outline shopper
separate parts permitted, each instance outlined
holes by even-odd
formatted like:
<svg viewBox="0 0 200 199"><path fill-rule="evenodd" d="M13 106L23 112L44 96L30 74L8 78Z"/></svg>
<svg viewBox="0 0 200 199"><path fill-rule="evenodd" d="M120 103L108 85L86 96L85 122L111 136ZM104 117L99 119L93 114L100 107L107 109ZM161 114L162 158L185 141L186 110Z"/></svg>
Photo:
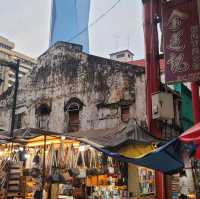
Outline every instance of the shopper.
<svg viewBox="0 0 200 199"><path fill-rule="evenodd" d="M187 195L188 195L189 192L187 182L188 184L187 179L187 178L185 170L182 170L180 173L179 183L180 191L180 199L188 199Z"/></svg>

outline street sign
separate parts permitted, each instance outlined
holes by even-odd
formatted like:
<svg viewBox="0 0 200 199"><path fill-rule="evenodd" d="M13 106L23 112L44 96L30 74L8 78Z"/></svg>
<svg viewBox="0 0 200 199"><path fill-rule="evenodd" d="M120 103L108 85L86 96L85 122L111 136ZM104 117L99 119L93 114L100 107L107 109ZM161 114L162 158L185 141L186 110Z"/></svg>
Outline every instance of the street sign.
<svg viewBox="0 0 200 199"><path fill-rule="evenodd" d="M165 77L166 83L171 83L189 81L196 81L200 80L200 31L198 9L199 4L198 0L173 0L169 1L167 0L162 0L162 28L163 34L164 44L165 64L166 62L165 71Z"/></svg>

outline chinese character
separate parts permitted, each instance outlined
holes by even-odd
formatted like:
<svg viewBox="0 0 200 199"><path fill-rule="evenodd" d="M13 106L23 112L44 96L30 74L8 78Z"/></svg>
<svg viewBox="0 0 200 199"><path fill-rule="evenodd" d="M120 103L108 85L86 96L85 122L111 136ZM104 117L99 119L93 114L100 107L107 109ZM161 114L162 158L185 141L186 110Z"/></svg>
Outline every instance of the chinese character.
<svg viewBox="0 0 200 199"><path fill-rule="evenodd" d="M192 59L193 63L200 63L200 55L195 55L197 56L193 56Z"/></svg>
<svg viewBox="0 0 200 199"><path fill-rule="evenodd" d="M187 71L189 69L189 65L185 62L184 61L184 54L182 53L170 53L170 58L167 63L168 64L170 65L170 70L171 68L172 73L183 72Z"/></svg>
<svg viewBox="0 0 200 199"><path fill-rule="evenodd" d="M173 10L172 14L171 15L168 20L168 24L167 25L169 30L173 31L177 31L181 29L183 22L183 21L189 16L184 13L177 10Z"/></svg>
<svg viewBox="0 0 200 199"><path fill-rule="evenodd" d="M192 54L193 56L198 55L200 54L200 49L196 47L194 48L192 48Z"/></svg>
<svg viewBox="0 0 200 199"><path fill-rule="evenodd" d="M191 40L192 49L193 48L199 47L199 41L197 40Z"/></svg>
<svg viewBox="0 0 200 199"><path fill-rule="evenodd" d="M167 47L171 50L176 51L183 51L185 47L184 43L183 45L182 42L183 40L181 38L183 35L183 30L178 31L180 32L175 32L171 35L170 42L169 46Z"/></svg>
<svg viewBox="0 0 200 199"><path fill-rule="evenodd" d="M199 69L200 65L199 63L193 63L192 66L193 69L195 70Z"/></svg>

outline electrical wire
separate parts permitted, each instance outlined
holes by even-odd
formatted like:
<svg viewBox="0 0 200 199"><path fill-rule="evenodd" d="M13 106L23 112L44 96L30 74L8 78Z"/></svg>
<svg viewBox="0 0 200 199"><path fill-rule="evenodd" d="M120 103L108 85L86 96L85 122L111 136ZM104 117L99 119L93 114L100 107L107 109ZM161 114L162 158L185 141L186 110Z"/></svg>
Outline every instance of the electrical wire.
<svg viewBox="0 0 200 199"><path fill-rule="evenodd" d="M108 10L107 10L101 15L94 20L94 21L84 28L83 29L83 30L76 34L71 38L67 41L70 42L75 39L82 34L87 31L88 31L88 29L95 25L97 23L111 11L119 4L121 0L116 1Z"/></svg>

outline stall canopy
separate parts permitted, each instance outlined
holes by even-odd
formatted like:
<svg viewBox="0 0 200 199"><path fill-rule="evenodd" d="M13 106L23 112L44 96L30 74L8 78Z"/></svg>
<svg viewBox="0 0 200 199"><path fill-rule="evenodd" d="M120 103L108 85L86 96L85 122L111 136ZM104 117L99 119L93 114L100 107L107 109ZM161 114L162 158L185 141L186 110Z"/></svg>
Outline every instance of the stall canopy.
<svg viewBox="0 0 200 199"><path fill-rule="evenodd" d="M179 149L181 144L179 140L175 139L166 144L152 152L151 152L144 156L139 158L129 158L116 152L114 152L110 151L105 148L94 147L98 150L116 159L129 163L135 164L141 166L147 167L156 170L158 170L164 173L169 174L177 173L179 171L184 168L184 164L180 157Z"/></svg>
<svg viewBox="0 0 200 199"><path fill-rule="evenodd" d="M18 129L14 131L14 137L12 141L21 142L26 142L26 140L35 138L39 136L65 136L67 139L76 140L89 145L102 152L110 156L119 160L147 167L153 169L159 170L165 173L172 173L184 167L184 165L180 157L180 149L181 141L177 139L171 141L159 148L154 148L161 141L153 137L142 128L135 123L130 123L126 126L122 126L117 128L107 129L92 129L85 131L69 133L61 133L32 128L22 129ZM2 135L5 140L11 140L9 137L9 132L0 132L0 141Z"/></svg>
<svg viewBox="0 0 200 199"><path fill-rule="evenodd" d="M12 142L16 144L28 145L26 144L28 143L32 142L31 141L35 143L37 142L38 144L44 143L44 140L50 140L54 139L56 136L57 140L61 135L61 133L54 132L52 131L48 131L40 129L32 128L26 128L22 129L18 129L14 130L13 136L11 139L10 135L10 131L1 131L0 134L0 144L8 144ZM47 142L48 143L49 141Z"/></svg>
<svg viewBox="0 0 200 199"><path fill-rule="evenodd" d="M70 133L64 134L68 137L79 140L83 142L87 143L106 154L120 160L154 169L161 171L165 173L174 173L183 168L184 165L180 157L180 149L181 143L179 139L176 139L171 141L159 148L155 149L154 145L161 142L149 134L143 129L136 124L132 123L124 127L113 129L107 129L91 130L80 132ZM135 152L131 154L131 150Z"/></svg>
<svg viewBox="0 0 200 199"><path fill-rule="evenodd" d="M15 129L13 134L14 136L14 138L18 138L23 137L23 138L36 137L39 135L53 135L57 136L62 134L61 133L53 131L46 130L34 128L23 128L21 129ZM10 131L1 131L0 133L0 137L1 135L9 137L10 135Z"/></svg>
<svg viewBox="0 0 200 199"><path fill-rule="evenodd" d="M122 125L116 128L102 129L90 129L86 131L82 131L70 133L65 134L66 136L74 139L78 139L88 143L88 142L92 145L98 146L104 148L105 148L111 151L117 151L121 149L123 147L128 145L139 144L150 145L159 143L160 141L152 136L146 132L145 131L144 129L133 122L126 125ZM148 151L148 152L152 151L152 148ZM139 156L142 154L138 154Z"/></svg>

